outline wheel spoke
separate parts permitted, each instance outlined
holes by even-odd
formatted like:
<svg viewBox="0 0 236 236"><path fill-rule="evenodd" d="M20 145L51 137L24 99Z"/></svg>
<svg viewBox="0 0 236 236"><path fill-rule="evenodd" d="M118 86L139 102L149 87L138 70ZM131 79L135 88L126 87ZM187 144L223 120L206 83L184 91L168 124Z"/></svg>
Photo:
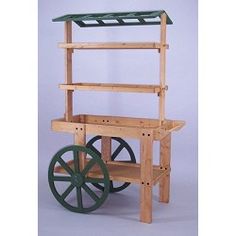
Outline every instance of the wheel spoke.
<svg viewBox="0 0 236 236"><path fill-rule="evenodd" d="M71 183L69 186L61 196L63 200L65 199L74 188L74 187Z"/></svg>
<svg viewBox="0 0 236 236"><path fill-rule="evenodd" d="M113 153L111 157L112 160L114 160L122 150L124 147L121 143L118 147Z"/></svg>
<svg viewBox="0 0 236 236"><path fill-rule="evenodd" d="M101 157L101 153L97 148L92 145L90 145L89 148L94 152L100 157Z"/></svg>
<svg viewBox="0 0 236 236"><path fill-rule="evenodd" d="M53 176L53 181L71 181L71 177L69 176Z"/></svg>
<svg viewBox="0 0 236 236"><path fill-rule="evenodd" d="M75 172L76 174L79 170L79 152L76 150L73 151L74 163Z"/></svg>
<svg viewBox="0 0 236 236"><path fill-rule="evenodd" d="M85 182L92 183L104 183L104 180L100 178L96 178L86 177L85 180Z"/></svg>
<svg viewBox="0 0 236 236"><path fill-rule="evenodd" d="M76 193L77 199L78 209L81 210L83 209L82 197L81 188L82 187L76 187Z"/></svg>
<svg viewBox="0 0 236 236"><path fill-rule="evenodd" d="M59 156L58 161L63 168L71 175L75 174L73 172L73 171L65 161L60 157Z"/></svg>
<svg viewBox="0 0 236 236"><path fill-rule="evenodd" d="M91 159L84 168L81 173L81 174L85 176L89 170L93 167L94 164L96 164L96 161L93 159Z"/></svg>
<svg viewBox="0 0 236 236"><path fill-rule="evenodd" d="M99 197L85 184L83 184L82 187L94 201L97 202L99 199Z"/></svg>

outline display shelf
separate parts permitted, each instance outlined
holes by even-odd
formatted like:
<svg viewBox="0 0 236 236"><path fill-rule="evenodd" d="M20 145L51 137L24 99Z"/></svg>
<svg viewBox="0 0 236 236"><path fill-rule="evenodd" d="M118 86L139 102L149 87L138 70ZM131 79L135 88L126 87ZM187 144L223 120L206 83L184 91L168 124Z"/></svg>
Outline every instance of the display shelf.
<svg viewBox="0 0 236 236"><path fill-rule="evenodd" d="M150 85L142 84L144 85L138 84L124 84L104 83L74 83L72 84L60 84L59 87L60 89L69 90L81 90L100 91L104 91L121 92L125 92L144 93L156 93L160 92L160 86L156 85Z"/></svg>
<svg viewBox="0 0 236 236"><path fill-rule="evenodd" d="M159 49L163 47L169 48L169 45L167 44L163 44L155 42L80 42L76 43L58 43L58 47L60 48L67 49Z"/></svg>
<svg viewBox="0 0 236 236"><path fill-rule="evenodd" d="M109 172L110 180L114 181L123 182L129 182L131 183L142 184L141 174L140 169L140 164L136 164L120 162L116 161L112 161L105 164ZM162 168L158 165L153 165L153 177L151 185L152 184L153 185L157 184L161 177L169 173L170 170L166 168L166 169ZM96 178L102 178L103 176L98 166L95 165L89 172L87 176L89 177ZM64 174L68 174L64 168L60 166L57 166L54 170L55 173ZM74 161L72 160L67 162L68 166L73 170L74 170ZM89 162L90 159L87 158L85 162L85 163Z"/></svg>

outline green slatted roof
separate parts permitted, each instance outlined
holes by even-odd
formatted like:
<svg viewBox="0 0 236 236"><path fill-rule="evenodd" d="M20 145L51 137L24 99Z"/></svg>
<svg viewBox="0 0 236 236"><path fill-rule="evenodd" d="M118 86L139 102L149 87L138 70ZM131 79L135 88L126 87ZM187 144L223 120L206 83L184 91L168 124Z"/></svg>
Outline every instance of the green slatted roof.
<svg viewBox="0 0 236 236"><path fill-rule="evenodd" d="M160 20L161 14L166 13L167 17L167 24L173 24L173 23L167 14L164 10L157 10L153 11L148 11L126 12L104 13L99 13L77 14L69 14L59 17L53 19L52 21L54 22L73 21L78 25L81 27L91 27L112 26L145 25L158 25L160 24Z"/></svg>

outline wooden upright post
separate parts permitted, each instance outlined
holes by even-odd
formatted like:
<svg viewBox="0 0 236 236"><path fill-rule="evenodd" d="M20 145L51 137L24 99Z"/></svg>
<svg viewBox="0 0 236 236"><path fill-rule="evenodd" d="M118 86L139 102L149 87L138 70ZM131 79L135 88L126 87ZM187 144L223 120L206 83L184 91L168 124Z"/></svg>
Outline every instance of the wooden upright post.
<svg viewBox="0 0 236 236"><path fill-rule="evenodd" d="M65 49L65 84L72 84L72 53L73 49ZM73 91L69 90L66 90L65 93L65 120L71 122L73 121ZM65 39L65 43L71 43L72 41L72 22L70 21L66 21L65 24L65 30L64 28L65 33L64 37Z"/></svg>
<svg viewBox="0 0 236 236"><path fill-rule="evenodd" d="M161 168L170 170L170 166L171 150L171 134L168 134L167 136L163 138L160 142L160 164ZM167 175L162 177L159 182L159 201L162 202L167 203L169 202L170 188L170 174L169 171Z"/></svg>
<svg viewBox="0 0 236 236"><path fill-rule="evenodd" d="M146 223L151 223L152 221L152 191L153 169L153 134L149 131L144 129L140 142L141 147L140 145L141 171L141 179L140 200L140 221Z"/></svg>
<svg viewBox="0 0 236 236"><path fill-rule="evenodd" d="M165 82L166 72L166 15L164 12L161 16L160 38L160 45L161 43L160 52L160 87L161 91L159 93L160 100L159 101L159 114L160 124L162 124L165 118L165 92L166 86Z"/></svg>
<svg viewBox="0 0 236 236"><path fill-rule="evenodd" d="M101 144L101 154L102 158L106 163L106 161L110 161L111 159L111 137L103 136L102 135Z"/></svg>

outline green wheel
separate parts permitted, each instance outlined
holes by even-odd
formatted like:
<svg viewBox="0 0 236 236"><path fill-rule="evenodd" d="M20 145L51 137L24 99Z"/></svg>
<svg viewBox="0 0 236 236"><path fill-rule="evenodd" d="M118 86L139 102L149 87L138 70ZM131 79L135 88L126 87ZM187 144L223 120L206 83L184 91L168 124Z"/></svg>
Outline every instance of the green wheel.
<svg viewBox="0 0 236 236"><path fill-rule="evenodd" d="M120 161L130 163L136 163L136 161L134 153L129 145L126 141L121 138L117 137L112 137L111 139L112 143L110 144L116 146L114 150L111 155L111 160L114 161ZM97 147L96 142L97 144L101 140L101 136L95 136L87 143L86 147L90 149L94 152L101 158L101 148ZM110 181L110 193L113 193L121 191L128 187L131 184L127 182L123 183L118 183L114 184L113 181ZM104 191L105 190L103 186L102 185L98 183L94 183L93 185L100 190ZM126 151L126 155L120 155L122 150ZM123 158L121 157L125 157L125 159Z"/></svg>
<svg viewBox="0 0 236 236"><path fill-rule="evenodd" d="M70 211L81 213L85 213L93 211L100 207L104 202L108 196L109 192L110 181L108 172L106 166L97 154L85 147L76 145L72 145L63 148L58 151L53 157L49 166L48 175L48 179L50 188L54 196L60 204ZM82 171L79 169L80 163L79 157L81 154L86 156L87 161ZM93 168L96 168L96 171L99 171L99 178L89 177L88 174ZM96 191L91 184L96 184L103 186L103 191ZM69 157L69 162L65 159Z"/></svg>

